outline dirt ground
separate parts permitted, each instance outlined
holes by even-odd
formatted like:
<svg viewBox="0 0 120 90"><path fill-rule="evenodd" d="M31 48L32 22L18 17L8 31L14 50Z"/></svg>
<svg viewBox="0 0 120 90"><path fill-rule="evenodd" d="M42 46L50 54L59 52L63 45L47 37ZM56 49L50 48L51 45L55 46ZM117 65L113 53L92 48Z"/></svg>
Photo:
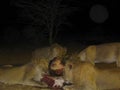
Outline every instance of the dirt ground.
<svg viewBox="0 0 120 90"><path fill-rule="evenodd" d="M54 89L46 88L34 87L30 86L16 85L8 85L0 83L0 90L63 90L61 89ZM120 90L120 89L108 89L111 90Z"/></svg>
<svg viewBox="0 0 120 90"><path fill-rule="evenodd" d="M0 90L52 90L48 88L33 87L31 86L16 85L9 85L0 83Z"/></svg>

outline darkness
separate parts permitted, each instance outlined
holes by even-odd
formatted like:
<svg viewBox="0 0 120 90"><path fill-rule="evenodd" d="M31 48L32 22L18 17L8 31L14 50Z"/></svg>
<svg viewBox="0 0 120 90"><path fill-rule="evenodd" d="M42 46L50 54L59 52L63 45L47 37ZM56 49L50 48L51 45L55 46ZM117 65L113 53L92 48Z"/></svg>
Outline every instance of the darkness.
<svg viewBox="0 0 120 90"><path fill-rule="evenodd" d="M81 0L83 1L72 0L75 2L69 2L69 5L72 6L78 7L78 10L68 16L68 20L70 24L71 22L70 26L66 26L64 25L60 28L62 28L59 32L56 39L56 42L64 43L68 43L70 42L72 43L77 42L85 44L94 44L108 42L113 42L120 41L119 21L118 16L119 18L119 11L118 0ZM1 39L0 39L2 44L19 43L23 43L24 41L24 36L21 34L26 24L21 23L20 20L24 22L24 19L18 17L21 11L21 9L15 6L10 4L10 0L3 0L0 2L1 6L0 9L1 13L0 20L1 24L0 29L1 27L0 33ZM97 4L102 5L106 7L108 12L108 18L103 22L97 23L92 20L89 16L90 11L92 6L97 5ZM12 38L14 39L14 37L17 37L17 39L13 40L10 40L8 38ZM7 31L7 34L4 33ZM6 37L6 36L10 36L7 38ZM67 0L66 1L67 3Z"/></svg>

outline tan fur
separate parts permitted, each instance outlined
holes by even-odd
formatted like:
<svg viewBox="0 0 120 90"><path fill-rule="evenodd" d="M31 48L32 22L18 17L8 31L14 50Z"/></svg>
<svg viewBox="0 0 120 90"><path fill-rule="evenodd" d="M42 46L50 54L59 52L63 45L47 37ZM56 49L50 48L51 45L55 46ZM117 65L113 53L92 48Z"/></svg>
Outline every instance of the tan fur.
<svg viewBox="0 0 120 90"><path fill-rule="evenodd" d="M46 86L44 83L44 86L41 82L40 84L40 79L42 78L45 73L47 73L48 68L48 64L45 59L42 59L38 61L36 60L37 61L32 61L29 63L22 66L7 68L1 68L0 71L0 82L7 84L12 84L10 85L15 84L20 84L24 85L37 86L41 87Z"/></svg>
<svg viewBox="0 0 120 90"><path fill-rule="evenodd" d="M49 47L47 47L35 50L33 54L33 57L30 63L24 65L19 67L3 68L5 69L1 68L0 71L0 82L8 84L18 84L29 85L34 86L38 86L42 87L47 85L44 85L46 84L42 85L43 83L40 82L40 80L43 76L46 72L47 74L48 69L48 65L49 61L55 57L60 56L58 57L63 57L66 53L66 48L64 48L58 44L54 44Z"/></svg>
<svg viewBox="0 0 120 90"><path fill-rule="evenodd" d="M85 62L81 62L77 60L76 61L72 60L73 61L67 61L65 67L65 71L64 78L68 81L72 82L73 84L73 86L63 88L66 90L106 90L110 89L111 90L115 90L119 88L120 88L120 69L118 68L109 68L111 69L107 68L105 69L101 68L97 68L97 67L92 65L91 63ZM72 65L72 68L70 68L70 65Z"/></svg>
<svg viewBox="0 0 120 90"><path fill-rule="evenodd" d="M48 61L53 59L55 57L64 57L67 51L67 49L66 48L61 46L61 45L54 43L56 44L52 44L52 45L48 47L40 48L37 49L33 52L33 56L32 60L38 60L42 58L46 58Z"/></svg>
<svg viewBox="0 0 120 90"><path fill-rule="evenodd" d="M93 45L89 46L78 54L78 56L79 60L84 61L86 60L92 63L92 64L97 63L103 62L104 63L109 63L116 62L118 67L120 67L120 43L105 43L107 44Z"/></svg>

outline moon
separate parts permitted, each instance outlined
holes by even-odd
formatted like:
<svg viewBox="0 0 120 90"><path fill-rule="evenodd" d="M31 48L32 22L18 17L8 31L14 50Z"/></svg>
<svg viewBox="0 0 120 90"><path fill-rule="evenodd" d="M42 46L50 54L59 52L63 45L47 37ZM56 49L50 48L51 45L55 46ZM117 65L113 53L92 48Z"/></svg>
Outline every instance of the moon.
<svg viewBox="0 0 120 90"><path fill-rule="evenodd" d="M92 18L90 19L96 23L103 23L108 19L109 15L107 8L105 6L97 4L98 5L94 5L90 8L89 17Z"/></svg>

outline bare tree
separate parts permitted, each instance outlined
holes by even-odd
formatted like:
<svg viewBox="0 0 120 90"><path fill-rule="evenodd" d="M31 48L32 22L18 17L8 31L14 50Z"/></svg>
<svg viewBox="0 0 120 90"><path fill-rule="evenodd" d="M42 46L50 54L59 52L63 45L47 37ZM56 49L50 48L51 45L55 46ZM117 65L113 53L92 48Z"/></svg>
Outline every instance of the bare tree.
<svg viewBox="0 0 120 90"><path fill-rule="evenodd" d="M31 23L32 25L42 27L40 26L44 27L43 30L48 33L49 44L52 44L55 40L58 33L60 29L60 26L63 24L68 24L68 22L66 22L67 16L74 11L78 9L75 7L71 7L66 5L63 1L64 0L17 0L19 1L14 0L13 2L17 5L16 6L23 8L24 14L22 15L25 15L31 19Z"/></svg>

